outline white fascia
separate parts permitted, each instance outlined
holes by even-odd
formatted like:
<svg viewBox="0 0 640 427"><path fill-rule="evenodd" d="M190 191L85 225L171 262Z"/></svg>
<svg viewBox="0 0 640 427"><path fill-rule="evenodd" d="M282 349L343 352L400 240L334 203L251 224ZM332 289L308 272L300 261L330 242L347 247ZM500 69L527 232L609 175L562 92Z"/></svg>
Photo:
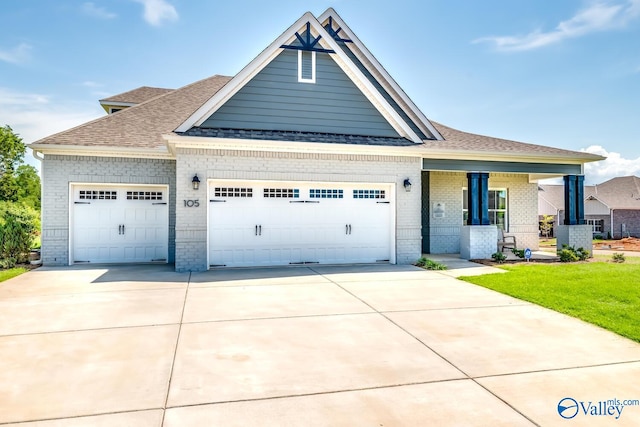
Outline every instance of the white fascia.
<svg viewBox="0 0 640 427"><path fill-rule="evenodd" d="M101 157L122 158L136 158L159 159L176 159L165 147L153 149L127 148L121 147L76 146L68 145L33 144L27 146L32 149L34 153L38 153L44 155L62 155L85 156Z"/></svg>
<svg viewBox="0 0 640 427"><path fill-rule="evenodd" d="M120 106L125 107L129 107L137 105L137 104L129 102L117 102L103 101L99 101L102 106L111 106L118 107Z"/></svg>
<svg viewBox="0 0 640 427"><path fill-rule="evenodd" d="M321 36L321 42L328 48L337 52L330 56L349 77L352 81L390 124L398 134L416 143L423 142L410 127L398 114L348 57L312 14L307 12L290 27L266 49L202 106L197 110L182 124L174 132L185 132L194 126L199 126L248 82L282 51L281 45L289 43L295 39L295 32L309 22L315 33Z"/></svg>
<svg viewBox="0 0 640 427"><path fill-rule="evenodd" d="M422 112L413 102L404 91L377 60L355 34L342 19L333 8L328 8L317 20L322 24L331 17L344 33L346 38L351 40L357 49L350 49L369 70L374 75L378 74L382 77L382 81L379 81L398 104L407 106L410 111L405 111L411 118L412 114L417 119L414 123L425 133L431 133L438 140L445 140L442 136L428 119ZM346 48L350 48L348 44L345 44ZM370 70L372 66L375 70Z"/></svg>

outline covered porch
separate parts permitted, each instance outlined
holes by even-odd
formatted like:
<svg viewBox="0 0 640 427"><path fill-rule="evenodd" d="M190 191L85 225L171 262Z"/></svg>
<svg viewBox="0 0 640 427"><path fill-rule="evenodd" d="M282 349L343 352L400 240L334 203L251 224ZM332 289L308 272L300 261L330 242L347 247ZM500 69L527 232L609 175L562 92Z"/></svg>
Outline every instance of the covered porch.
<svg viewBox="0 0 640 427"><path fill-rule="evenodd" d="M564 243L577 247L581 246L591 250L591 240L583 237L584 207L579 204L583 183L583 163L544 163L438 159L424 158L421 176L422 192L422 253L427 254L455 254L464 259L487 259L498 250L499 231L515 238L517 249L538 250L539 229L538 216L538 179L564 177L568 215L567 220L558 232L559 248Z"/></svg>

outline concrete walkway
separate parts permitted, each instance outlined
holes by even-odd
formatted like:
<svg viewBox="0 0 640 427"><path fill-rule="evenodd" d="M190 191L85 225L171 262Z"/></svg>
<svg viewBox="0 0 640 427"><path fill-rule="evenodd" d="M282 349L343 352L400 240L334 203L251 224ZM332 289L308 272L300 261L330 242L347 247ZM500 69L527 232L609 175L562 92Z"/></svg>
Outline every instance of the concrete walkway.
<svg viewBox="0 0 640 427"><path fill-rule="evenodd" d="M370 265L223 270L194 274L173 272L169 266L41 268L0 284L0 425L39 426L302 426L495 426L638 425L640 406L623 406L620 415L583 415L581 401L590 410L608 410L607 399L640 399L640 345L580 321L461 281L444 272L425 271L411 266Z"/></svg>

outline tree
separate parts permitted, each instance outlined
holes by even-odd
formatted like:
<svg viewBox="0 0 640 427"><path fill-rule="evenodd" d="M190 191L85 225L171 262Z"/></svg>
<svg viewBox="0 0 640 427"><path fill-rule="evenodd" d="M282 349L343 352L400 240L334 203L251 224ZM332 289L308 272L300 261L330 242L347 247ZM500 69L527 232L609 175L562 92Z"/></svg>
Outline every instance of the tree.
<svg viewBox="0 0 640 427"><path fill-rule="evenodd" d="M0 201L17 201L19 188L16 182L16 166L22 163L26 151L26 147L19 136L15 134L9 125L0 128Z"/></svg>
<svg viewBox="0 0 640 427"><path fill-rule="evenodd" d="M554 216L550 215L543 215L542 219L540 222L540 226L541 234L547 238L548 240L551 230L553 229L553 225L555 221Z"/></svg>
<svg viewBox="0 0 640 427"><path fill-rule="evenodd" d="M12 268L18 263L27 262L29 251L40 228L39 213L29 207L18 203L6 202L0 201L0 268Z"/></svg>
<svg viewBox="0 0 640 427"><path fill-rule="evenodd" d="M15 176L15 181L17 185L17 199L24 204L40 212L41 202L41 187L40 178L36 169L30 165L23 164L18 167Z"/></svg>

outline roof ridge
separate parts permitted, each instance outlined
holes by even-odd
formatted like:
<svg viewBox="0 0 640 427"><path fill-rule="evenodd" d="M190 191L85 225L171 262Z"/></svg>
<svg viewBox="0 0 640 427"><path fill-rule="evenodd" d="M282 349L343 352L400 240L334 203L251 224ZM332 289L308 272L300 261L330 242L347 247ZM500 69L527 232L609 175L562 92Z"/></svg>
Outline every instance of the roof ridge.
<svg viewBox="0 0 640 427"><path fill-rule="evenodd" d="M170 88L166 88L151 86L144 85L133 89L113 95L111 95L105 98L100 99L97 101L101 103L107 101L108 102L113 98L120 97L124 95L128 94L145 89L161 90L166 92L167 93L168 93L173 91L177 89ZM161 95L163 94L158 94Z"/></svg>

